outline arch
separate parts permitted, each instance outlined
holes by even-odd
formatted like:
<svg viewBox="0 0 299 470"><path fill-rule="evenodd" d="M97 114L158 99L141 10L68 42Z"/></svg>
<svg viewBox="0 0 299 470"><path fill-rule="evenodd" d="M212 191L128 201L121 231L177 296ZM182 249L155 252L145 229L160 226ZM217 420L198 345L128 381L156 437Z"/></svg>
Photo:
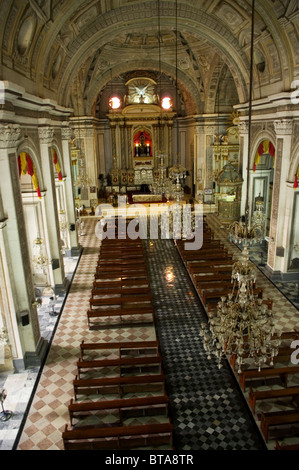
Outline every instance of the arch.
<svg viewBox="0 0 299 470"><path fill-rule="evenodd" d="M274 168L275 156L275 147L271 140L265 139L264 139L258 144L257 149L254 155L253 168L253 172L257 171L256 170L256 166L259 164L261 156L265 154L270 154L270 155L273 159L273 166Z"/></svg>
<svg viewBox="0 0 299 470"><path fill-rule="evenodd" d="M35 175L36 191L39 187L39 194L43 190L44 186L43 182L42 173L38 156L37 158L38 153L33 142L26 136L26 140L22 143L18 149L17 156L18 154L18 160L21 153L28 155L33 165L32 168L30 162L27 168L25 158L23 160L23 171L27 172L29 168L31 172L34 166L35 171ZM21 160L20 158L19 171L19 176L22 169Z"/></svg>
<svg viewBox="0 0 299 470"><path fill-rule="evenodd" d="M145 63L143 59L137 60L129 61L115 65L112 69L98 76L93 82L93 83L89 89L87 95L85 107L85 112L88 113L92 108L94 103L95 103L99 93L111 80L111 74L113 78L120 75L130 70L153 70L159 72L161 65L161 72L174 80L176 76L176 71L174 66L167 64L167 68L162 64L157 61L153 61L151 60ZM203 112L201 99L199 90L194 81L180 70L178 70L177 77L179 86L189 91L190 97L193 101L198 113ZM67 94L70 95L70 89Z"/></svg>
<svg viewBox="0 0 299 470"><path fill-rule="evenodd" d="M294 149L293 149L291 157L290 166L288 175L288 179L290 182L294 182L294 186L293 184L294 189L297 189L299 185L299 142Z"/></svg>
<svg viewBox="0 0 299 470"><path fill-rule="evenodd" d="M63 180L62 172L62 168L60 162L60 158L59 154L58 147L54 144L51 149L53 162L54 166L58 176L58 180L61 181Z"/></svg>
<svg viewBox="0 0 299 470"><path fill-rule="evenodd" d="M41 193L40 189L39 182L35 166L32 159L28 153L26 152L20 152L18 156L18 157L19 179L23 175L27 174L31 176L32 183L34 188L37 193L38 196L41 200Z"/></svg>
<svg viewBox="0 0 299 470"><path fill-rule="evenodd" d="M102 15L101 21L96 20L87 27L82 29L79 36L75 38L70 47L70 52L67 56L60 77L60 87L58 91L59 102L64 105L67 101L68 92L71 83L74 79L77 72L88 56L92 56L97 50L113 40L117 36L129 30L133 32L144 28L144 19L139 12L143 9L151 12L149 26L152 26L151 22L158 21L156 5L151 2L143 2L139 9L134 9L134 15L132 15L132 7L124 6L119 9ZM178 12L178 30L184 31L206 40L224 56L235 79L240 97L247 96L248 68L248 59L236 38L225 25L203 11L197 10L187 5L179 5ZM175 10L169 2L163 2L161 10L161 27L173 29L175 16Z"/></svg>

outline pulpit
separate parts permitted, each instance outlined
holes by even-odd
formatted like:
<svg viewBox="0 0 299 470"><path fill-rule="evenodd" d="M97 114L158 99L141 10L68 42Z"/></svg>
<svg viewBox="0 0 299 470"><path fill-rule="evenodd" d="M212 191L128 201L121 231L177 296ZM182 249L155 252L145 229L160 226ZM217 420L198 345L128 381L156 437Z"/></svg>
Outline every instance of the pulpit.
<svg viewBox="0 0 299 470"><path fill-rule="evenodd" d="M218 212L219 216L223 222L227 222L229 223L240 219L240 215L241 193L241 189L243 181L242 177L237 168L235 164L229 163L223 167L217 178L217 183L220 189L220 197L218 200Z"/></svg>

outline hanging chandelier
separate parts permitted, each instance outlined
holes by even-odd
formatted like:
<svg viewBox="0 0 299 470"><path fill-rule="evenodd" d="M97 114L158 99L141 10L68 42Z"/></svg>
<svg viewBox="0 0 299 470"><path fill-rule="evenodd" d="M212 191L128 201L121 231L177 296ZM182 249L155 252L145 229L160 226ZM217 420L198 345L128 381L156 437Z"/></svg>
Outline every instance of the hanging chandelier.
<svg viewBox="0 0 299 470"><path fill-rule="evenodd" d="M279 335L274 336L274 323L272 311L266 304L262 303L262 299L256 299L254 293L254 288L256 277L256 272L249 259L247 246L245 246L242 255L241 260L234 264L232 272L232 278L233 288L231 293L226 297L221 297L221 301L218 303L216 312L209 312L209 331L206 323L202 323L200 335L204 340L204 347L208 354L208 358L211 359L211 354L215 355L218 361L218 366L220 369L222 359L228 355L235 355L238 368L238 373L241 373L242 367L246 358L252 358L260 371L262 364L269 362L271 366L281 344L281 340Z"/></svg>
<svg viewBox="0 0 299 470"><path fill-rule="evenodd" d="M264 222L260 219L255 219L253 218L250 224L246 215L245 217L245 221L236 221L231 224L229 228L229 240L237 244L247 245L247 246L252 244L261 242L264 236Z"/></svg>
<svg viewBox="0 0 299 470"><path fill-rule="evenodd" d="M169 169L169 177L170 179L175 180L176 184L174 196L177 203L178 203L183 200L184 194L184 192L182 186L180 182L181 179L185 179L186 175L186 168L179 164L176 164L170 168Z"/></svg>
<svg viewBox="0 0 299 470"><path fill-rule="evenodd" d="M208 314L208 324L202 323L200 334L204 341L204 347L210 359L212 354L216 356L220 369L222 359L229 355L234 355L238 366L238 373L240 373L245 359L252 358L260 371L261 366L269 361L271 366L278 351L281 341L279 334L274 336L274 321L271 308L260 299L256 298L254 291L256 279L256 271L249 259L248 246L253 243L260 242L264 236L264 224L262 219L256 218L250 222L249 217L248 192L249 180L250 140L252 98L252 85L253 77L252 73L253 57L254 17L254 0L252 6L251 66L250 75L249 110L248 160L247 167L247 188L245 212L244 219L233 223L229 228L229 239L235 243L244 245L240 260L234 263L232 270L231 281L233 286L230 294L226 297L221 297L221 301L217 303L217 310ZM259 212L263 211L263 205L259 204Z"/></svg>
<svg viewBox="0 0 299 470"><path fill-rule="evenodd" d="M33 242L32 253L32 263L35 268L44 268L48 266L49 262L44 242L42 238L38 235L37 238L35 238Z"/></svg>

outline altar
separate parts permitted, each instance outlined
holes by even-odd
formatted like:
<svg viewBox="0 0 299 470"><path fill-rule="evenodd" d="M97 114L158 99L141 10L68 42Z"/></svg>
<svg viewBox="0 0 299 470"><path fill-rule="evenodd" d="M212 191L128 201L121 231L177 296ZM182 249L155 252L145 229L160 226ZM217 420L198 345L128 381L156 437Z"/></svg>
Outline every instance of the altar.
<svg viewBox="0 0 299 470"><path fill-rule="evenodd" d="M128 74L126 84L127 92L123 101L117 109L111 108L107 116L110 122L111 130L111 146L113 150L112 156L113 166L111 170L112 185L115 189L119 185L122 192L145 185L152 185L155 181L159 172L161 154L166 155L165 167L171 166L173 151L172 145L173 137L173 119L175 114L171 108L164 108L158 97L158 89L155 75L140 72Z"/></svg>
<svg viewBox="0 0 299 470"><path fill-rule="evenodd" d="M161 195L157 194L153 194L149 193L151 194L133 194L132 197L133 203L143 203L148 202L146 203L159 202L163 202L163 199Z"/></svg>

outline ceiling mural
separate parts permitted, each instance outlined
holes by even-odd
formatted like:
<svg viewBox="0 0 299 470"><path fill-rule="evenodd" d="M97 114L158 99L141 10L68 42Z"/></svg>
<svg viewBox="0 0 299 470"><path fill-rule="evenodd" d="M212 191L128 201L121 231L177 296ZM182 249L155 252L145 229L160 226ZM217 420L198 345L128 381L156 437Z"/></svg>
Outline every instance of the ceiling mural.
<svg viewBox="0 0 299 470"><path fill-rule="evenodd" d="M172 0L113 0L109 1L89 0L67 0L63 2L52 0L2 0L0 7L2 22L0 33L1 49L1 80L9 80L11 76L17 77L27 91L41 97L47 96L57 101L59 105L70 107L76 102L81 111L90 114L99 96L112 80L132 70L161 72L171 81L177 81L181 96L192 96L192 112L215 112L215 96L221 71L225 70L225 82L222 95L231 104L247 102L248 94L251 24L251 0L208 1ZM270 86L273 93L290 89L292 83L299 74L298 36L299 32L299 13L297 0L256 0L254 48L254 97L258 99L268 95Z"/></svg>

